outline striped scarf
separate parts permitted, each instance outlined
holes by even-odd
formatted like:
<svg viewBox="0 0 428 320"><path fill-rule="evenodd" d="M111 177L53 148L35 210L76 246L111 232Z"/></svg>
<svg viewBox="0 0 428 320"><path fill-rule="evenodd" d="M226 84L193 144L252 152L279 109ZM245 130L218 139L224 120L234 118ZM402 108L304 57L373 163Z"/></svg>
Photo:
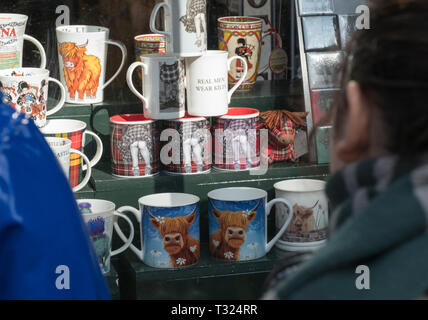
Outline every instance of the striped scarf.
<svg viewBox="0 0 428 320"><path fill-rule="evenodd" d="M331 178L327 185L326 192L329 198L332 211L330 222L331 235L326 246L298 265L291 268L277 270L272 277L263 299L415 299L421 297L428 288L428 235L426 231L428 215L428 155L406 159L396 157L386 157L367 160L349 165ZM358 289L356 284L360 275L357 270L359 266L369 267L368 282L370 289Z"/></svg>

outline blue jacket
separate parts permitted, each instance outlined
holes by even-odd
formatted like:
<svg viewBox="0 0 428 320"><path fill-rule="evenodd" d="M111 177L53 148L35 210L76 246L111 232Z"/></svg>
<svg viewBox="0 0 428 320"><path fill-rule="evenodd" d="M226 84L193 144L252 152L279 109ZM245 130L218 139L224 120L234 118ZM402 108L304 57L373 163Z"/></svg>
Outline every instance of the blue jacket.
<svg viewBox="0 0 428 320"><path fill-rule="evenodd" d="M110 299L109 292L73 194L66 178L43 136L33 122L21 114L16 113L10 106L3 104L0 92L0 299Z"/></svg>

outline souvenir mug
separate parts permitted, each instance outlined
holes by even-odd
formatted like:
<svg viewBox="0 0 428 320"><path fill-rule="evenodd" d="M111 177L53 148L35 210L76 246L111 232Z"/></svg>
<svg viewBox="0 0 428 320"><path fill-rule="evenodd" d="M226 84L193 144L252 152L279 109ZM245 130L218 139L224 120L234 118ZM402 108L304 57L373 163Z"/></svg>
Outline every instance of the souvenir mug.
<svg viewBox="0 0 428 320"><path fill-rule="evenodd" d="M179 119L164 121L163 132L165 135L170 133L166 130L170 130L171 136L171 141L163 142L164 146L161 150L169 150L168 155L161 154L162 163L166 166L166 171L171 174L195 174L206 173L210 171L212 158L211 149L211 138L209 126L209 121L203 117L195 117L187 116ZM171 144L172 149L165 149L165 144ZM164 157L168 159L163 160Z"/></svg>
<svg viewBox="0 0 428 320"><path fill-rule="evenodd" d="M156 268L177 268L189 266L196 264L199 260L200 256L199 205L200 199L196 196L188 194L174 193L164 193L145 196L139 199L140 210L128 206L120 208L118 211L122 213L127 212L133 213L140 225L141 239L141 250L131 244L130 248L137 256L142 261L149 266ZM126 239L119 227L115 230L124 242Z"/></svg>
<svg viewBox="0 0 428 320"><path fill-rule="evenodd" d="M101 159L103 151L103 145L101 139L94 133L86 129L86 123L78 120L58 119L54 119L52 120L48 120L46 125L41 130L45 137L58 137L70 139L72 143L70 147L83 153L83 149L86 140L86 136L89 135L93 137L96 143L97 148L94 158L89 162L92 169ZM80 173L81 157L77 154L70 155L70 183L73 188L79 184L79 177ZM84 165L81 169L86 170L88 166Z"/></svg>
<svg viewBox="0 0 428 320"><path fill-rule="evenodd" d="M90 179L92 172L89 159L85 155L79 151L71 148L71 140L65 138L61 138L47 137L46 140L53 152L61 166L61 167L68 180L69 179L70 171L70 154L72 153L76 154L82 158L86 164L87 167L86 174L83 180L80 184L73 188L73 192L77 192L84 188L88 183Z"/></svg>
<svg viewBox="0 0 428 320"><path fill-rule="evenodd" d="M229 86L235 85L241 78L245 79L244 83L238 87L238 91L247 91L252 89L255 85L258 74L260 60L262 41L262 26L263 22L261 19L253 17L224 17L218 19L218 28L219 50L229 51L229 57L236 56L240 56L246 60L248 68L248 72L245 76L245 68L240 59L232 66L229 72Z"/></svg>
<svg viewBox="0 0 428 320"><path fill-rule="evenodd" d="M145 177L155 175L159 173L159 135L156 121L146 118L141 114L126 114L114 116L110 118L112 172L114 176L131 178Z"/></svg>
<svg viewBox="0 0 428 320"><path fill-rule="evenodd" d="M189 114L195 116L204 116L208 117L225 115L228 111L228 108L232 95L245 79L247 71L247 63L242 57L236 56L228 59L228 52L217 50L211 50L198 57L186 58L187 105ZM228 73L230 66L236 60L240 60L244 68L244 76L236 83L232 89L228 91Z"/></svg>
<svg viewBox="0 0 428 320"><path fill-rule="evenodd" d="M22 66L23 54L23 41L27 40L33 43L37 48L40 53L41 61L40 68L44 69L46 66L46 54L44 49L40 42L31 36L24 34L28 18L28 16L20 14L0 13L0 69L19 68Z"/></svg>
<svg viewBox="0 0 428 320"><path fill-rule="evenodd" d="M326 182L321 180L299 179L293 179L279 182L274 185L276 197L288 200L293 205L293 217L286 231L276 245L280 249L288 251L310 251L319 248L325 244L328 234L328 201L324 192ZM279 204L276 208L276 229L282 228L285 221L289 219L289 209Z"/></svg>
<svg viewBox="0 0 428 320"><path fill-rule="evenodd" d="M80 25L58 26L56 32L58 44L59 65L61 80L64 85L68 88L66 102L76 104L84 104L99 103L103 102L104 96L104 89L117 77L124 66L127 54L126 46L118 41L109 40L109 29L104 27ZM122 59L119 68L113 76L107 81L105 80L107 61L107 44L117 46L122 51Z"/></svg>
<svg viewBox="0 0 428 320"><path fill-rule="evenodd" d="M150 27L152 32L165 35L167 38L167 52L176 54L181 57L199 56L207 49L207 39L206 6L207 0L165 0L155 5L151 15L150 22ZM165 14L164 19L164 31L157 30L155 24L158 12L163 6Z"/></svg>
<svg viewBox="0 0 428 320"><path fill-rule="evenodd" d="M293 209L291 205L287 200L281 199L275 199L267 203L267 192L261 189L232 187L214 190L208 193L209 236L209 246L211 255L220 259L231 261L254 260L262 257L270 251L285 231L293 216ZM272 207L278 203L285 205L291 212L284 224L272 240L268 243L267 234L267 218Z"/></svg>
<svg viewBox="0 0 428 320"><path fill-rule="evenodd" d="M83 219L86 225L95 250L101 270L105 274L109 273L111 268L110 258L125 251L130 245L134 237L134 229L131 220L126 216L120 213L115 210L115 204L109 201L89 199L76 200L77 202ZM118 227L117 221L118 217L124 219L128 224L130 228L130 234L129 238L124 237L124 245L116 250L112 251L111 249L111 245L113 233L113 226Z"/></svg>
<svg viewBox="0 0 428 320"><path fill-rule="evenodd" d="M260 151L258 122L259 112L257 109L247 108L230 108L226 115L213 119L213 125L212 129L213 139L213 152L214 156L213 163L214 167L221 170L232 170L234 171L247 170L259 167L260 163Z"/></svg>
<svg viewBox="0 0 428 320"><path fill-rule="evenodd" d="M141 57L142 62L135 62L128 68L127 75L127 83L131 91L143 102L144 110L144 114L146 118L158 120L175 119L185 116L185 71L184 60L172 55L150 54ZM140 66L143 70L143 94L139 93L133 83L132 77L134 70Z"/></svg>
<svg viewBox="0 0 428 320"><path fill-rule="evenodd" d="M135 47L135 51L136 61L141 61L141 57L147 54L153 54L157 53L162 54L166 53L166 40L164 35L158 34L146 34L142 35L134 37ZM139 79L143 78L141 72L139 72Z"/></svg>
<svg viewBox="0 0 428 320"><path fill-rule="evenodd" d="M53 78L49 77L49 70L36 68L15 68L11 69L0 70L0 89L3 93L6 101L18 111L25 113L30 116L38 127L43 127L46 123L47 117L60 111L64 104L65 100L65 88L59 81ZM59 102L55 107L48 111L47 109L48 89L49 82L54 82L59 86L61 93L61 97Z"/></svg>

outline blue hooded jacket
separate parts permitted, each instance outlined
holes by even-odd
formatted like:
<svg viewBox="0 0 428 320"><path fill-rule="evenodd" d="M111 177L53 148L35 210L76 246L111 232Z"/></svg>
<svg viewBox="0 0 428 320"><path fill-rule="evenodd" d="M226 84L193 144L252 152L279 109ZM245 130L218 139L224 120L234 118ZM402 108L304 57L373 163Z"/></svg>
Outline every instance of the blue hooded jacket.
<svg viewBox="0 0 428 320"><path fill-rule="evenodd" d="M48 144L33 121L2 102L2 96L0 92L0 299L110 299L110 295L104 278L102 274L90 239L68 182Z"/></svg>

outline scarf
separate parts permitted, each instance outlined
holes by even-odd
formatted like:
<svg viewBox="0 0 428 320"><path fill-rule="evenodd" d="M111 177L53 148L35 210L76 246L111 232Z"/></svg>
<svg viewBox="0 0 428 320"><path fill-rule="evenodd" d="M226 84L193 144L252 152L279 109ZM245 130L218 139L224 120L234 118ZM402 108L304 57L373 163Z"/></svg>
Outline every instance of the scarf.
<svg viewBox="0 0 428 320"><path fill-rule="evenodd" d="M314 253L311 257L290 270L279 272L273 277L268 290L264 295L264 299L415 299L421 297L428 287L428 236L426 230L428 215L428 158L426 155L409 160L391 156L367 160L349 165L331 178L327 184L326 191L332 211L330 222L330 237L325 247Z"/></svg>

